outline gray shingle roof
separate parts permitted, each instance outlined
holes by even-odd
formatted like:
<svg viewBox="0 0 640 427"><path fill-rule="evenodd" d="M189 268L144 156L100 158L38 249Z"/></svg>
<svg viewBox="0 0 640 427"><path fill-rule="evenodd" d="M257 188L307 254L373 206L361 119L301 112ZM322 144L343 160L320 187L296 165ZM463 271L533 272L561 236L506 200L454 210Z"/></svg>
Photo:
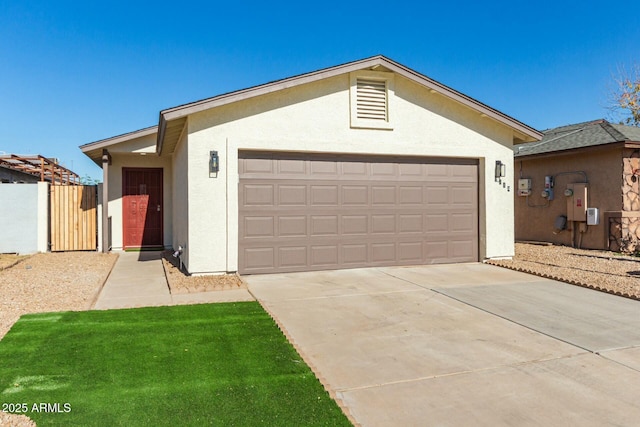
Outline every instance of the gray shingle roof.
<svg viewBox="0 0 640 427"><path fill-rule="evenodd" d="M636 142L640 142L640 128L635 126L630 126L618 124L611 124L611 126L626 136L627 140Z"/></svg>
<svg viewBox="0 0 640 427"><path fill-rule="evenodd" d="M640 128L626 125L612 124L603 119L559 127L543 131L543 139L537 142L521 144L514 147L515 157L527 156L530 155L548 153L579 148L602 145L618 142L631 141L640 142Z"/></svg>

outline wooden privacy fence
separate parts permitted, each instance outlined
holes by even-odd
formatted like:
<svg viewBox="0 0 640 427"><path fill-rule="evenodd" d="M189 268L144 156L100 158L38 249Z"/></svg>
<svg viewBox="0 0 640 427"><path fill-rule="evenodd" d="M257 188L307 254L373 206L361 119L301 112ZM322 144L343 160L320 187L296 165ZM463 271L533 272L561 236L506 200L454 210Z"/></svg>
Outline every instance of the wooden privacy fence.
<svg viewBox="0 0 640 427"><path fill-rule="evenodd" d="M51 251L97 250L97 201L96 192L97 186L90 186L52 185L50 192L50 215Z"/></svg>

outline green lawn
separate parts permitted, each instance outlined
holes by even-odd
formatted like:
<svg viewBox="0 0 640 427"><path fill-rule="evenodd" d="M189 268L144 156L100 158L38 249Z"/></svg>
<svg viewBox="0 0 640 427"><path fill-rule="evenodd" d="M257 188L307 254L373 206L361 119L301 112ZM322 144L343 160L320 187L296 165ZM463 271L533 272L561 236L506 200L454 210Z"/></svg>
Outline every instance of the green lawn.
<svg viewBox="0 0 640 427"><path fill-rule="evenodd" d="M100 311L52 313L23 316L0 342L0 405L26 405L27 413L38 425L155 426L216 425L225 426L262 425L266 426L351 425L269 316L256 302Z"/></svg>

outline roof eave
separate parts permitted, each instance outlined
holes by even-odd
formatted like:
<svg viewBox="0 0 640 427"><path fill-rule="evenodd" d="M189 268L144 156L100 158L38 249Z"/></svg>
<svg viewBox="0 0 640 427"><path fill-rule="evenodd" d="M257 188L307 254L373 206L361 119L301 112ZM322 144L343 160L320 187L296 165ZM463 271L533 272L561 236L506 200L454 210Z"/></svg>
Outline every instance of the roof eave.
<svg viewBox="0 0 640 427"><path fill-rule="evenodd" d="M537 141L544 137L542 133L527 125L470 97L459 92L447 86L398 63L388 59L386 59L388 63L387 67L403 76L419 83L433 91L437 92L479 112L482 116L491 118L508 126L520 133L523 138L517 138L523 140Z"/></svg>
<svg viewBox="0 0 640 427"><path fill-rule="evenodd" d="M153 134L158 131L158 126L154 125L146 128L123 134L89 143L80 146L81 151L97 164L100 166L102 165L102 149L110 147L117 144Z"/></svg>
<svg viewBox="0 0 640 427"><path fill-rule="evenodd" d="M161 155L164 142L164 137L166 130L166 120L161 111L160 113L159 122L157 127L158 131L156 146L156 154Z"/></svg>
<svg viewBox="0 0 640 427"><path fill-rule="evenodd" d="M625 140L624 143L624 148L636 149L640 149L640 141L635 141Z"/></svg>
<svg viewBox="0 0 640 427"><path fill-rule="evenodd" d="M154 125L146 128L127 133L104 139L81 145L79 148L85 153L92 150L103 148L123 142L155 133L157 130L158 126Z"/></svg>
<svg viewBox="0 0 640 427"><path fill-rule="evenodd" d="M633 146L628 146L625 141L616 141L603 144L567 148L559 150L525 154L514 153L514 158L517 160L526 160L538 158L552 157L556 156L573 155L577 153L606 150L610 149L629 148L637 148ZM638 148L640 148L640 143L638 143Z"/></svg>
<svg viewBox="0 0 640 427"><path fill-rule="evenodd" d="M543 137L542 133L507 115L451 88L381 55L372 57L312 72L291 77L193 102L170 108L160 111L156 152L162 155L167 122L219 106L311 82L371 67L380 66L384 67L424 86L435 93L439 93L453 100L477 111L482 115L497 121L509 127L514 130L514 139L524 142L538 141Z"/></svg>
<svg viewBox="0 0 640 427"><path fill-rule="evenodd" d="M198 112L222 105L242 100L311 82L377 65L384 65L385 60L390 61L382 56L376 56L364 59L308 73L302 74L279 80L231 92L170 108L161 111L160 115L168 121L179 118Z"/></svg>

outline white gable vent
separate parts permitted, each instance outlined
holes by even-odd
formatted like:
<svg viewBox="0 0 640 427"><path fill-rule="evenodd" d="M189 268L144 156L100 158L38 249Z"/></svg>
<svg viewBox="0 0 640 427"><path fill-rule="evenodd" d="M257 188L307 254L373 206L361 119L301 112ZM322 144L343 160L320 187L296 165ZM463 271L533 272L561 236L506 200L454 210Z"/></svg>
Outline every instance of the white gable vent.
<svg viewBox="0 0 640 427"><path fill-rule="evenodd" d="M358 119L366 119L387 121L387 109L388 111L386 81L382 80L374 80L357 78L356 101L356 114Z"/></svg>
<svg viewBox="0 0 640 427"><path fill-rule="evenodd" d="M392 130L392 126L394 85L394 73L365 70L350 73L350 90L351 128L381 129Z"/></svg>

